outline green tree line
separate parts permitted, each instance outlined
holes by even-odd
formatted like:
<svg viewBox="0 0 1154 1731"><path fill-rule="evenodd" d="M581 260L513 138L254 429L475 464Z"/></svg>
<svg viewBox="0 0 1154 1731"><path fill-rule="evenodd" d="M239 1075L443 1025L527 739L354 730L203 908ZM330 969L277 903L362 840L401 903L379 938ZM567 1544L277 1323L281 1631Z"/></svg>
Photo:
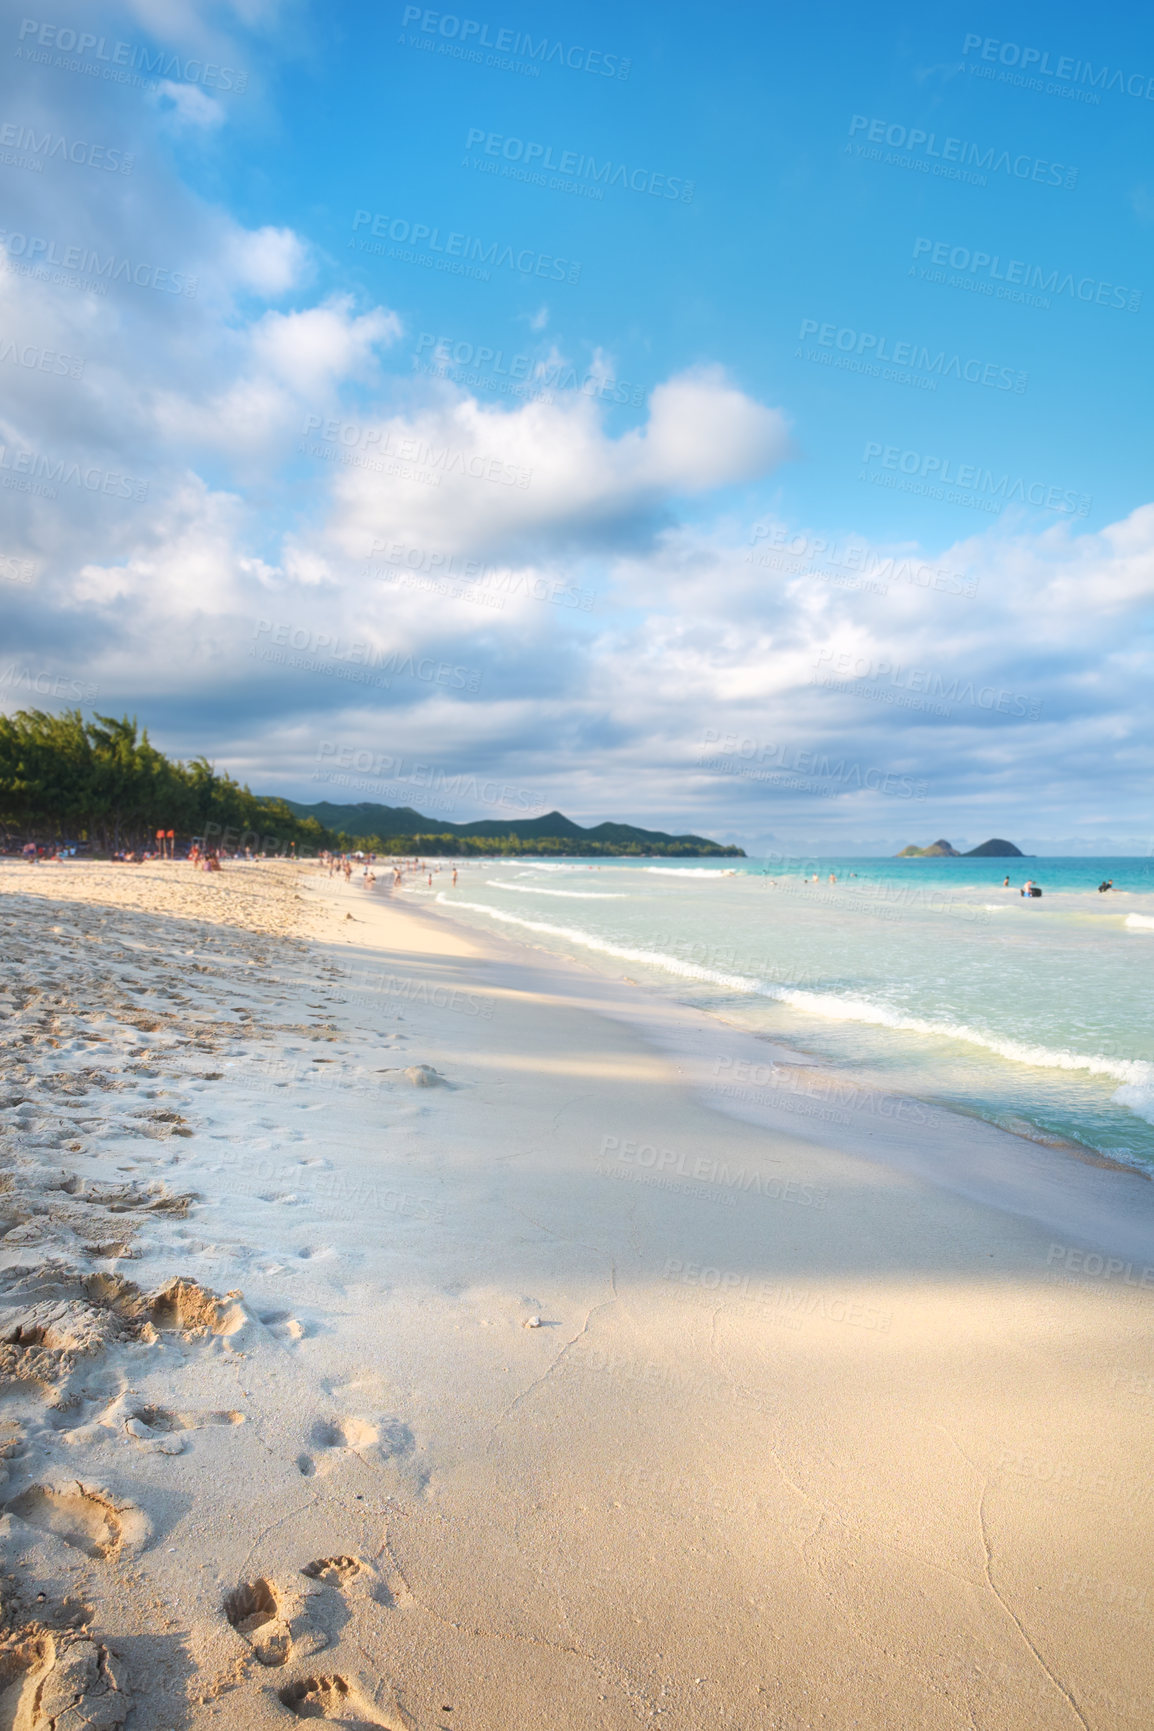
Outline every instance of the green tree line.
<svg viewBox="0 0 1154 1731"><path fill-rule="evenodd" d="M225 830L248 835L255 850L265 839L312 850L334 842L315 820L300 820L279 800L258 796L200 756L185 764L165 757L133 720L94 715L88 722L77 709L54 714L31 710L0 717L0 820L7 834L42 841L86 840L96 853L140 849L154 842L157 829L173 829L179 839L220 836Z"/></svg>
<svg viewBox="0 0 1154 1731"><path fill-rule="evenodd" d="M293 848L300 858L324 851L366 851L392 857L415 855L478 856L546 855L615 856L737 854L742 850L715 845L611 843L569 837L467 836L431 832L400 836L357 836L324 828L315 817L298 818L281 799L257 795L200 756L186 763L166 758L133 719L94 715L88 722L77 709L54 714L31 709L0 717L0 823L5 845L32 840L45 843L86 842L96 855L153 847L157 829L173 830L179 843L197 837L230 851L249 847L256 853L285 853Z"/></svg>

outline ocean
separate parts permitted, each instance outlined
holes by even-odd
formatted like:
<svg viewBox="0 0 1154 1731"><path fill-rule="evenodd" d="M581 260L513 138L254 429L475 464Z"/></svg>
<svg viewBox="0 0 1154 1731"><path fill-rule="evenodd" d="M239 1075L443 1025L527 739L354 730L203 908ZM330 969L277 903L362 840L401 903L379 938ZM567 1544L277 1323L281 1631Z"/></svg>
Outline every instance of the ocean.
<svg viewBox="0 0 1154 1731"><path fill-rule="evenodd" d="M439 903L461 920L644 985L854 1073L854 1078L981 1117L1042 1142L1069 1143L1154 1171L1154 858L894 859L795 859L448 862L431 888L414 883L405 893ZM1018 888L1029 877L1043 887L1042 898L1024 899ZM450 864L461 866L458 887L449 887ZM1098 894L1103 879L1114 879L1115 892Z"/></svg>

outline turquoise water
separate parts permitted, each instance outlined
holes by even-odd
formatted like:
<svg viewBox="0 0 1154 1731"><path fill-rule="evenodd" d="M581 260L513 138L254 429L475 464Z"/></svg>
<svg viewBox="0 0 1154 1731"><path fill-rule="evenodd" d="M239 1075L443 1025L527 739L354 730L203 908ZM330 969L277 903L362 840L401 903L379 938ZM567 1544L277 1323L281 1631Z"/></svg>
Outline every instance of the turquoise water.
<svg viewBox="0 0 1154 1731"><path fill-rule="evenodd" d="M440 877L405 894L437 899L463 920L619 976L623 974L742 1026L926 1100L982 1116L1043 1141L1068 1141L1154 1170L1154 859L885 860L796 858L707 862L469 862L455 891ZM1041 899L1022 899L1017 888L1029 877L1044 887ZM1106 896L1096 890L1106 877L1118 887Z"/></svg>

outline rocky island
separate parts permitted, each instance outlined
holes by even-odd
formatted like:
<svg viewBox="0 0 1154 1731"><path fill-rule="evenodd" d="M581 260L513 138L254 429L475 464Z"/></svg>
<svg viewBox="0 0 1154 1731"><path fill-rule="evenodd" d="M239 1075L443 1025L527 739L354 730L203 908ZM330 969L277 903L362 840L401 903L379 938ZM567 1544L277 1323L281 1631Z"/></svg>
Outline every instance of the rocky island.
<svg viewBox="0 0 1154 1731"><path fill-rule="evenodd" d="M992 838L975 848L962 853L955 849L948 840L941 839L922 849L912 844L900 851L896 858L920 858L1007 857L1028 857L1012 843L999 838Z"/></svg>

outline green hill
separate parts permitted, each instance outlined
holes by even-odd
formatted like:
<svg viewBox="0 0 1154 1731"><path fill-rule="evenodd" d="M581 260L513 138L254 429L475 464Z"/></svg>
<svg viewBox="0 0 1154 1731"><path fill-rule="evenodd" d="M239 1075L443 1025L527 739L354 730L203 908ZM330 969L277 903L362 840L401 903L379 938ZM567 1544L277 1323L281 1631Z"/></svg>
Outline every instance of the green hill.
<svg viewBox="0 0 1154 1731"><path fill-rule="evenodd" d="M627 824L607 822L585 829L555 810L541 817L483 820L461 823L425 816L409 807L398 808L367 802L345 805L322 802L309 805L287 799L283 802L298 820L315 819L325 830L345 836L386 841L399 838L420 839L422 852L434 852L433 838L453 838L463 842L516 842L520 851L530 851L531 842L571 843L568 851L553 845L548 851L744 857L744 849L722 845L692 834L674 835Z"/></svg>
<svg viewBox="0 0 1154 1731"><path fill-rule="evenodd" d="M744 857L743 851L691 835L674 836L626 824L606 823L585 830L556 811L539 818L485 820L461 825L426 817L413 809L374 805L309 805L254 794L201 757L186 763L166 758L132 718L85 717L78 709L51 714L31 709L0 717L0 852L29 843L77 842L94 855L151 849L162 828L181 847L194 838L229 852L250 849L257 854L316 856L319 851L360 848L389 855L424 854L496 855L659 855Z"/></svg>

